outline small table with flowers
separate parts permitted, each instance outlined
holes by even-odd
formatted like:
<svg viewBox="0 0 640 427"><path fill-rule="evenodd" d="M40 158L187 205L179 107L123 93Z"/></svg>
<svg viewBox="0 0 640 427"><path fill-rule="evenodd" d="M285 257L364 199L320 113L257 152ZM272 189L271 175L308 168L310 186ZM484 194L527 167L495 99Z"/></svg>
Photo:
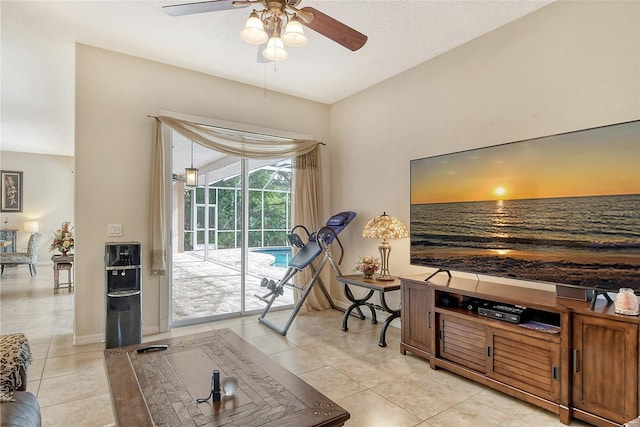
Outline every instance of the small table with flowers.
<svg viewBox="0 0 640 427"><path fill-rule="evenodd" d="M386 347L386 332L390 323L401 315L401 309L393 310L387 305L385 297L385 292L400 290L401 286L401 281L397 278L392 281L379 281L374 278L366 278L361 274L354 275L338 276L336 280L344 284L344 291L345 295L352 303L343 316L342 331L348 331L347 321L351 313L356 307L365 306L370 308L372 316L371 324L377 324L377 319L375 309L380 309L391 314L384 322L380 336L379 347ZM365 288L369 290L363 298L356 298L351 291L348 285L351 285ZM373 295L375 291L379 291L380 301L380 307L368 301Z"/></svg>
<svg viewBox="0 0 640 427"><path fill-rule="evenodd" d="M70 293L73 289L73 283L74 279L73 270L74 254L69 254L63 255L57 254L59 255L54 255L50 258L53 262L54 282L54 292L58 293L57 292L60 287L67 288ZM59 278L59 272L66 270L68 275L68 281L66 282L60 283Z"/></svg>

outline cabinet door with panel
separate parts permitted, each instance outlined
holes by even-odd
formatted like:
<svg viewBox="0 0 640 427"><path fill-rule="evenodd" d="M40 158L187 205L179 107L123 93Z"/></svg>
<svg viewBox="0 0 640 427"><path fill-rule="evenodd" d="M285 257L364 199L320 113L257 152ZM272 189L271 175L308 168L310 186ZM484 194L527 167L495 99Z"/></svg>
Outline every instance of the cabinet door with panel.
<svg viewBox="0 0 640 427"><path fill-rule="evenodd" d="M488 327L472 320L468 320L442 313L439 316L439 348L438 357L454 362L483 374L487 372L487 362L489 354L489 348L487 344L487 339Z"/></svg>
<svg viewBox="0 0 640 427"><path fill-rule="evenodd" d="M401 315L402 325L402 329L401 333L402 337L401 350L405 354L407 349L411 351L411 348L406 348L403 344L410 346L424 353L423 356L431 353L431 332L432 306L432 298L433 290L426 284L407 282L403 282L401 290L402 294L402 310Z"/></svg>
<svg viewBox="0 0 640 427"><path fill-rule="evenodd" d="M577 314L573 320L573 376L572 399L574 407L619 423L623 423L638 417L638 325L630 323Z"/></svg>
<svg viewBox="0 0 640 427"><path fill-rule="evenodd" d="M561 354L558 334L545 337L537 338L525 334L491 328L490 333L490 377L553 402L560 402L560 376Z"/></svg>

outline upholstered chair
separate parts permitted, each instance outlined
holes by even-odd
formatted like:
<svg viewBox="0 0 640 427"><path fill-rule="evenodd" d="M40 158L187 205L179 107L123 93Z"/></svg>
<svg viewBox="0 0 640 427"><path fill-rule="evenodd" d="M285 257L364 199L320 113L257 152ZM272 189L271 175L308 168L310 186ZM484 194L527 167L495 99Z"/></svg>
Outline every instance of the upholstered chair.
<svg viewBox="0 0 640 427"><path fill-rule="evenodd" d="M39 244L43 234L37 233L33 233L29 239L26 253L12 252L0 253L0 274L2 274L6 265L15 265L26 264L29 266L29 270L32 278L36 273L36 265L38 257Z"/></svg>

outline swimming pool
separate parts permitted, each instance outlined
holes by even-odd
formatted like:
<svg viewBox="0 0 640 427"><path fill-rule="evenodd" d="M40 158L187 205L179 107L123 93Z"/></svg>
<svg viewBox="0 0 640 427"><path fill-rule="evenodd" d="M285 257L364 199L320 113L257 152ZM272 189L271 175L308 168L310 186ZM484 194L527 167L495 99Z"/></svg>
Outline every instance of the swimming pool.
<svg viewBox="0 0 640 427"><path fill-rule="evenodd" d="M275 257L275 261L273 265L277 267L288 267L289 262L291 258L291 247L270 247L266 248L262 248L254 249L255 252L264 253L271 255Z"/></svg>

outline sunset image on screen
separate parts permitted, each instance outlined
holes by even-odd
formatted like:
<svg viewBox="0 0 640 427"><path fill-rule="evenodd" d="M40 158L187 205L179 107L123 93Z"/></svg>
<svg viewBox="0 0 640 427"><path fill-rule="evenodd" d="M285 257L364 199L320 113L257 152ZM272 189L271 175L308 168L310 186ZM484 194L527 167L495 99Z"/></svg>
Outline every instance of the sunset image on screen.
<svg viewBox="0 0 640 427"><path fill-rule="evenodd" d="M623 285L640 291L640 205L640 120L627 123L413 160L410 165L411 188L410 227L412 264L521 279L618 290Z"/></svg>

